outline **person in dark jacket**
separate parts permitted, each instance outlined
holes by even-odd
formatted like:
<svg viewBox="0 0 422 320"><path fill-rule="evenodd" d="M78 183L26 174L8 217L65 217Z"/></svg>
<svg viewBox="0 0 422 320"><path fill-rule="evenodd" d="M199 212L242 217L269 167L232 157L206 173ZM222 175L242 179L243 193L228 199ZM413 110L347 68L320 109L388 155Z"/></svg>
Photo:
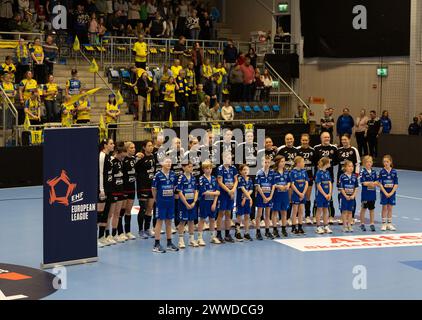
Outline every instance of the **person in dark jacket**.
<svg viewBox="0 0 422 320"><path fill-rule="evenodd" d="M414 135L418 136L420 134L421 130L421 128L419 124L419 119L418 117L414 117L413 119L413 123L410 124L408 130L409 135Z"/></svg>
<svg viewBox="0 0 422 320"><path fill-rule="evenodd" d="M218 86L217 82L219 78L219 73L215 73L211 78L207 80L204 86L204 92L211 98L211 102L210 104L212 107L217 99L217 86Z"/></svg>
<svg viewBox="0 0 422 320"><path fill-rule="evenodd" d="M228 40L227 45L224 49L223 55L224 63L226 64L230 64L230 66L234 65L236 62L238 55L238 51L236 47L234 45L232 40Z"/></svg>
<svg viewBox="0 0 422 320"><path fill-rule="evenodd" d="M146 112L146 122L150 121L151 117L151 106L147 104L147 98L148 94L152 92L153 88L153 85L148 76L147 72L144 72L138 79L136 83L137 88L138 92L138 120L143 122L144 118L144 109Z"/></svg>
<svg viewBox="0 0 422 320"><path fill-rule="evenodd" d="M336 128L337 126L337 134L340 138L345 134L349 134L351 137L353 129L354 125L354 120L352 116L350 115L350 111L347 107L343 109L343 114L338 118Z"/></svg>
<svg viewBox="0 0 422 320"><path fill-rule="evenodd" d="M380 119L381 124L382 128L382 134L390 134L392 127L392 123L390 117L389 119L389 114L387 110L384 110Z"/></svg>

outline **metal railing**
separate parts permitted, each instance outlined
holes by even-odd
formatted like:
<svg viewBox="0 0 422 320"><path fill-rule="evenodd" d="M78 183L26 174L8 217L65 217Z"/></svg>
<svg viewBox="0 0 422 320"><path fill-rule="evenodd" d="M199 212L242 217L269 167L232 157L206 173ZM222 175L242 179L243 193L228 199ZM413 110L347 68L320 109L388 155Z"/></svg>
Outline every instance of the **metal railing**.
<svg viewBox="0 0 422 320"><path fill-rule="evenodd" d="M40 38L41 42L44 41L44 37L47 35L44 33L39 33L19 32L20 31L12 32L8 32L0 31L0 36L2 40L7 40L12 41L16 40L16 41L22 38L28 41L29 40L33 40L36 38Z"/></svg>
<svg viewBox="0 0 422 320"><path fill-rule="evenodd" d="M0 86L1 104L2 122L0 123L2 127L2 146L11 145L18 145L19 135L16 129L18 125L18 112L16 108L11 100L7 95L2 86ZM8 142L9 138L12 138L12 142L9 144ZM14 122L14 127L12 126Z"/></svg>

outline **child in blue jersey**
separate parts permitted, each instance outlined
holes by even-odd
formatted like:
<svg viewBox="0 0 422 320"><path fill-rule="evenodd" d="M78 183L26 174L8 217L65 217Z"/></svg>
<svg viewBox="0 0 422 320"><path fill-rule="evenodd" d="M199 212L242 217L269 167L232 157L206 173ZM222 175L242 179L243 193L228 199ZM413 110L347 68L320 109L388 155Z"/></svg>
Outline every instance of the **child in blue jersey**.
<svg viewBox="0 0 422 320"><path fill-rule="evenodd" d="M292 190L293 190L291 199L292 207L292 233L297 234L305 234L302 226L303 220L304 206L306 202L306 194L308 187L308 183L309 179L307 171L305 169L305 162L303 157L297 156L294 160L295 167L290 173L290 178Z"/></svg>
<svg viewBox="0 0 422 320"><path fill-rule="evenodd" d="M324 157L319 160L318 165L318 169L315 180L317 188L316 193L316 205L317 209L316 214L316 222L317 226L316 233L321 234L327 233L331 235L332 231L329 227L329 211L330 201L332 197L333 185L332 185L330 172L327 170L330 166L330 160L328 157ZM323 217L323 221L324 227L320 226L321 214Z"/></svg>
<svg viewBox="0 0 422 320"><path fill-rule="evenodd" d="M162 162L162 170L156 173L152 185L152 194L157 207L155 212L157 220L155 227L155 244L152 252L163 253L167 252L160 246L160 235L163 221L165 221L166 226L167 244L167 250L172 251L178 251L179 249L172 242L172 232L171 227L175 212L174 191L177 184L177 178L174 172L171 170L172 162L169 157L165 157Z"/></svg>
<svg viewBox="0 0 422 320"><path fill-rule="evenodd" d="M208 159L202 163L202 170L204 173L199 180L199 215L200 219L198 225L198 242L199 246L204 246L206 245L203 239L203 233L204 223L208 217L211 235L211 243L218 244L221 242L216 238L215 229L215 221L217 209L218 198L220 193L217 181L215 177L211 175L213 168L212 164Z"/></svg>
<svg viewBox="0 0 422 320"><path fill-rule="evenodd" d="M222 157L223 155L223 165L218 166L217 175L217 179L220 190L219 205L219 211L217 219L217 236L218 240L222 243L226 242L235 243L234 239L230 236L231 221L231 217L234 206L234 198L238 183L238 173L236 167L232 165L232 155L230 151L224 151ZM221 234L222 226L222 220L225 216L225 238L223 239Z"/></svg>
<svg viewBox="0 0 422 320"><path fill-rule="evenodd" d="M236 214L237 216L235 237L237 241L243 241L243 238L240 232L241 221L243 216L243 222L245 230L244 233L244 239L248 241L252 241L249 232L250 223L249 220L253 203L253 200L251 196L254 190L253 182L249 175L250 170L247 165L244 164L239 166L239 171L240 175L238 180L237 195L236 204L237 202L237 210Z"/></svg>
<svg viewBox="0 0 422 320"><path fill-rule="evenodd" d="M289 172L285 169L286 161L284 156L277 156L274 160L275 164L274 166L275 170L274 185L274 192L272 212L272 222L274 230L273 235L277 238L281 237L280 236L277 229L277 224L279 215L281 214L282 227L281 231L283 236L285 237L289 236L286 230L287 222L287 211L290 205L289 195L290 185L290 181Z"/></svg>
<svg viewBox="0 0 422 320"><path fill-rule="evenodd" d="M370 229L372 232L376 232L374 218L374 214L376 198L376 188L379 184L378 181L378 177L376 171L372 169L373 164L373 160L371 156L365 156L363 159L363 168L360 174L360 183L362 184L361 197L361 206L360 217L361 225L360 227L362 231L366 231L365 222L365 213L368 208L370 215Z"/></svg>
<svg viewBox="0 0 422 320"><path fill-rule="evenodd" d="M257 194L256 199L256 207L258 208L256 220L256 240L263 240L260 229L261 218L264 212L265 230L265 237L272 240L274 237L270 232L270 217L272 206L272 200L274 193L274 171L270 169L271 164L272 160L269 156L265 156L267 157L262 158L262 168L257 172L255 181L255 185Z"/></svg>
<svg viewBox="0 0 422 320"><path fill-rule="evenodd" d="M339 183L340 199L340 210L342 214L343 228L343 232L353 232L352 222L353 220L353 216L352 214L355 208L356 204L355 198L358 191L358 179L354 173L354 166L352 162L347 160L344 164L343 169L343 173L340 177Z"/></svg>
<svg viewBox="0 0 422 320"><path fill-rule="evenodd" d="M197 214L196 205L198 198L198 191L196 178L192 174L193 170L193 166L190 161L182 164L183 169L184 173L180 175L177 184L176 191L179 196L179 202L178 206L179 212L179 221L178 227L179 239L179 243L178 245L180 249L185 249L184 236L184 231L185 223L188 222L189 242L189 246L198 247L198 243L195 239L194 234L194 222L197 218Z"/></svg>
<svg viewBox="0 0 422 320"><path fill-rule="evenodd" d="M392 210L396 203L396 192L398 188L398 178L397 171L393 167L393 161L391 155L387 155L383 157L383 162L384 168L380 171L378 180L380 185L381 193L381 200L380 204L382 205L382 224L381 231L396 231L395 227L392 223Z"/></svg>

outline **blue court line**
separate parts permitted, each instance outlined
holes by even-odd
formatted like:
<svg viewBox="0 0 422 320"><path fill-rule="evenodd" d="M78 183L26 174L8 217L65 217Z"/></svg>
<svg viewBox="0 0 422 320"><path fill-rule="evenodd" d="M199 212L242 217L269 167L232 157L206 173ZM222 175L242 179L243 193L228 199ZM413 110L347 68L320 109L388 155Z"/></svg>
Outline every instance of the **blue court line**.
<svg viewBox="0 0 422 320"><path fill-rule="evenodd" d="M17 201L34 200L41 200L44 198L42 197L34 197L32 198L14 198L4 199L0 199L0 203L2 201Z"/></svg>
<svg viewBox="0 0 422 320"><path fill-rule="evenodd" d="M422 261L402 261L399 263L401 263L408 266L415 268L421 271L422 271Z"/></svg>

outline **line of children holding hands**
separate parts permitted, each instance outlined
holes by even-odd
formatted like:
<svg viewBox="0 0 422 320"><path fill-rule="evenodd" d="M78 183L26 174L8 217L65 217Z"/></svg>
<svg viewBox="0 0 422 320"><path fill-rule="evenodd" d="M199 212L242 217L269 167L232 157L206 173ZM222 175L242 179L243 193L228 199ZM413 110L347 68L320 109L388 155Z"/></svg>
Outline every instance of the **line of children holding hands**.
<svg viewBox="0 0 422 320"><path fill-rule="evenodd" d="M223 152L223 164L218 167L217 178L211 175L213 166L211 162L206 161L202 164L203 174L199 179L198 184L192 173L193 165L189 162L183 165L184 174L177 179L171 168L171 158L164 159L161 171L156 174L153 184L153 194L157 209L154 252L165 252L160 243L161 222L165 221L167 228L167 250L174 251L185 248L184 237L184 225L188 222L189 238L189 245L193 247L204 246L203 231L204 222L209 218L211 237L211 243L218 244L235 241L230 234L232 212L235 206L236 195L236 228L235 235L236 241L252 241L249 231L249 218L252 206L252 193L256 191L256 240L263 240L260 225L263 216L265 224L265 237L269 239L280 238L277 226L279 217L281 217L281 235L287 238L287 211L292 205L292 233L298 235L305 234L303 227L303 217L309 180L304 159L299 156L294 159L295 167L290 172L285 169L286 159L280 155L275 158L274 170L270 169L272 160L269 156L262 159L262 167L257 173L254 185L249 175L249 166L239 165L239 174L232 162L231 152ZM378 175L372 168L373 162L370 156L364 157L360 181L362 185L361 197L362 207L360 214L362 231L366 231L365 222L366 209L370 210L370 229L375 232L374 215L377 186L381 191L382 219L382 231L395 231L392 221L392 208L396 203L395 193L398 187L397 173L393 166L392 157L387 155L383 159L384 167ZM329 205L333 192L333 186L329 172L330 158L321 158L318 164L318 170L315 175L317 208L316 215L317 227L316 234L332 233L329 224ZM339 183L340 202L343 224L343 232L353 232L352 223L352 213L356 204L356 197L359 186L359 178L354 173L354 164L346 160ZM174 189L179 197L179 242L177 247L171 242L171 223L174 218ZM194 223L197 207L199 207L198 240L194 238ZM222 236L223 216L225 220L225 237ZM242 221L245 227L243 237L240 232ZM274 232L270 233L270 221ZM289 199L290 188L293 191ZM215 232L215 220L218 228ZM321 216L324 222L321 226Z"/></svg>

